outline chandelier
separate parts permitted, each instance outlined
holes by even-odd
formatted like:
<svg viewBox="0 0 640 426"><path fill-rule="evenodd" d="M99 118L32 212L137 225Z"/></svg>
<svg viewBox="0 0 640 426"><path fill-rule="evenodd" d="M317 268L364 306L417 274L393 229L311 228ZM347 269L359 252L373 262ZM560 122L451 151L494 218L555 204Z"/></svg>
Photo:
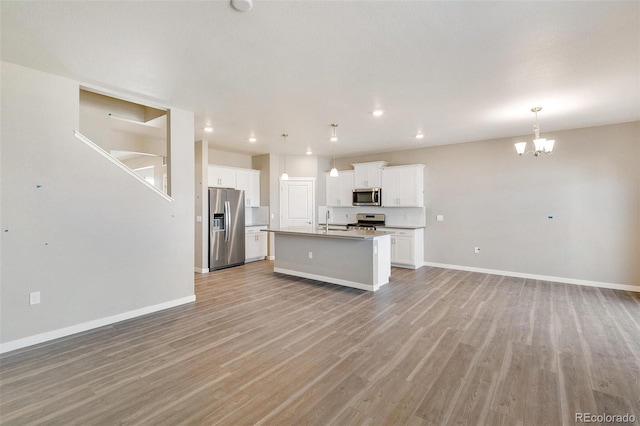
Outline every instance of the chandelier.
<svg viewBox="0 0 640 426"><path fill-rule="evenodd" d="M535 113L535 121L533 127L535 137L533 141L534 145L534 151L526 151L527 142L519 142L515 143L515 147L517 154L521 156L529 153L533 153L535 157L536 157L543 153L548 155L552 153L555 144L555 140L548 140L544 138L540 138L539 133L540 128L539 127L537 113L541 111L542 107L535 107L530 110Z"/></svg>

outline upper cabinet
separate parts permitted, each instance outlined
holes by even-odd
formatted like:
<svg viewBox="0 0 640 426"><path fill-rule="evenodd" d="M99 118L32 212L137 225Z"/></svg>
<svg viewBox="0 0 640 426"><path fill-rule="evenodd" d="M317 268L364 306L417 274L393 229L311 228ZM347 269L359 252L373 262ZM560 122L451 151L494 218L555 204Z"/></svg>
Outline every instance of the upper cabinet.
<svg viewBox="0 0 640 426"><path fill-rule="evenodd" d="M260 207L260 170L234 168L221 166L208 165L208 187L231 188L245 191L245 207Z"/></svg>
<svg viewBox="0 0 640 426"><path fill-rule="evenodd" d="M384 167L382 171L382 203L383 207L424 207L424 171L425 165L420 164L408 165L388 167Z"/></svg>
<svg viewBox="0 0 640 426"><path fill-rule="evenodd" d="M236 178L237 182L236 189L243 190L245 191L245 207L260 207L260 170L240 169L236 169Z"/></svg>
<svg viewBox="0 0 640 426"><path fill-rule="evenodd" d="M354 168L354 189L363 188L379 188L382 184L381 175L382 177L382 168L388 165L388 163L384 161L375 161L377 162L357 163L352 165Z"/></svg>
<svg viewBox="0 0 640 426"><path fill-rule="evenodd" d="M227 188L231 188L235 189L237 184L236 173L236 169L228 167L208 165L208 186L211 187Z"/></svg>
<svg viewBox="0 0 640 426"><path fill-rule="evenodd" d="M327 206L352 206L352 191L354 188L354 171L340 171L338 177L332 177L326 174L326 200Z"/></svg>

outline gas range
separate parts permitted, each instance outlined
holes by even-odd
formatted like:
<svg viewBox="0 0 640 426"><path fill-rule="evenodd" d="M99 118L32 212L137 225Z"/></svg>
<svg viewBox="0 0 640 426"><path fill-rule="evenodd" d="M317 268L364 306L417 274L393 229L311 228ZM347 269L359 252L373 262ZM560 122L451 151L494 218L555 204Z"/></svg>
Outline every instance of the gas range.
<svg viewBox="0 0 640 426"><path fill-rule="evenodd" d="M347 229L358 230L376 230L376 227L385 225L385 214L367 214L359 213L356 215L357 223L352 223L347 225Z"/></svg>

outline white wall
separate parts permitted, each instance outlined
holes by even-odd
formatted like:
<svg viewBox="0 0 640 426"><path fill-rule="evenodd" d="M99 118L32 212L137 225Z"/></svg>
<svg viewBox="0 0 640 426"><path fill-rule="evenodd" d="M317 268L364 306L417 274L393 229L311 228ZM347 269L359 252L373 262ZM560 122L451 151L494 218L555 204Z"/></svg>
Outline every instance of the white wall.
<svg viewBox="0 0 640 426"><path fill-rule="evenodd" d="M193 300L194 237L193 232L194 198L193 113L170 109L171 160L170 173L172 203L161 197L75 138L73 132L79 127L78 82L7 63L2 61L1 174L1 261L0 342L4 351L84 329L107 321ZM41 291L41 304L29 306L29 292Z"/></svg>
<svg viewBox="0 0 640 426"><path fill-rule="evenodd" d="M350 164L357 162L387 160L391 165L425 163L425 201L426 205L425 260L429 262L624 285L640 286L640 122L628 123L547 133L543 137L556 139L556 149L552 155L538 158L516 156L513 143L518 140L532 140L531 135L461 144L338 159L338 169L351 169ZM481 254L474 254L473 246L481 246ZM436 222L436 215L444 215L444 222Z"/></svg>

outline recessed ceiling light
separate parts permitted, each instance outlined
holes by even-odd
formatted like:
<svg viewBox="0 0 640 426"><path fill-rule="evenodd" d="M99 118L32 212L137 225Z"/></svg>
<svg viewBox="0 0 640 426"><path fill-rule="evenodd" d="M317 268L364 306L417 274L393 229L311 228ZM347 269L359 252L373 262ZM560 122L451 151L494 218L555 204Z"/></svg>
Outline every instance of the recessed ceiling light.
<svg viewBox="0 0 640 426"><path fill-rule="evenodd" d="M424 138L424 134L420 133L419 133L415 135L415 138L418 139L422 139Z"/></svg>
<svg viewBox="0 0 640 426"><path fill-rule="evenodd" d="M207 127L204 127L204 131L210 133L211 131L212 133L214 129L212 128L214 127L209 126L205 126Z"/></svg>
<svg viewBox="0 0 640 426"><path fill-rule="evenodd" d="M384 111L380 109L376 110L375 109L372 113L375 117L379 117L383 115L384 113Z"/></svg>
<svg viewBox="0 0 640 426"><path fill-rule="evenodd" d="M249 140L249 142L254 143L258 140L254 137L250 137Z"/></svg>

